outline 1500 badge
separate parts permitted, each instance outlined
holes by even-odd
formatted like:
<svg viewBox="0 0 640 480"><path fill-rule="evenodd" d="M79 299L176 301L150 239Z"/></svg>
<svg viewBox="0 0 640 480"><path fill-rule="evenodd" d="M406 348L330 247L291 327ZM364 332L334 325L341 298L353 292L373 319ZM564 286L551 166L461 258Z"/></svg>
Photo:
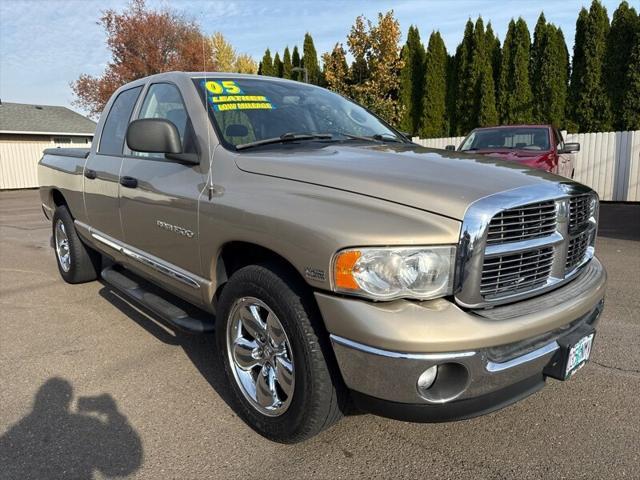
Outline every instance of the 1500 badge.
<svg viewBox="0 0 640 480"><path fill-rule="evenodd" d="M192 238L194 236L194 232L190 230L158 220L156 222L157 226L163 229L177 233L188 238Z"/></svg>

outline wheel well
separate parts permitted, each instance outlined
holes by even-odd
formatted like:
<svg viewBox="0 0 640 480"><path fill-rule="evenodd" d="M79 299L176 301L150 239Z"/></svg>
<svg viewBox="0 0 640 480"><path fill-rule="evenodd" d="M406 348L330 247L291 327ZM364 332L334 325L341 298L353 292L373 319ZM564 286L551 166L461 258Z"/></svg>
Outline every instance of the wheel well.
<svg viewBox="0 0 640 480"><path fill-rule="evenodd" d="M59 190L53 190L52 193L52 198L53 202L56 207L62 206L66 206L67 204L66 200L62 194Z"/></svg>
<svg viewBox="0 0 640 480"><path fill-rule="evenodd" d="M275 252L259 245L248 242L234 241L224 245L218 256L216 264L216 277L218 280L218 287L216 293L216 298L218 298L224 286L229 278L237 271L245 266L268 263L274 264L290 274L299 281L301 285L307 286L307 283L299 272L287 259Z"/></svg>
<svg viewBox="0 0 640 480"><path fill-rule="evenodd" d="M246 266L264 263L274 263L289 270L302 280L304 281L302 277L294 266L286 259L277 253L269 249L253 243L239 242L231 242L224 245L219 255L217 264L223 266L223 271L218 270L218 274L223 272L226 276L225 281L238 270Z"/></svg>

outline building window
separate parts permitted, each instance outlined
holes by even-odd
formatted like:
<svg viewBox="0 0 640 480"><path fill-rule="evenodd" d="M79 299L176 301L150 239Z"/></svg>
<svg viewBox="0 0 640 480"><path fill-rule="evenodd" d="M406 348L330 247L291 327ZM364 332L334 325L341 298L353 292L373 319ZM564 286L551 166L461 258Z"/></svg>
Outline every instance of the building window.
<svg viewBox="0 0 640 480"><path fill-rule="evenodd" d="M53 143L60 144L70 144L71 142L71 138L69 137L53 137Z"/></svg>

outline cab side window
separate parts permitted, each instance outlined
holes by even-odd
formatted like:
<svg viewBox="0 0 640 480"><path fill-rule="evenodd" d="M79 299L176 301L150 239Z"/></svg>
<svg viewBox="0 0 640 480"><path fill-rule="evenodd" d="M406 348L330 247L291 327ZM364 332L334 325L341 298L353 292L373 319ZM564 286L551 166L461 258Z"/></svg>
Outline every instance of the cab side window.
<svg viewBox="0 0 640 480"><path fill-rule="evenodd" d="M155 118L153 119L165 119L173 123L176 127L179 133L184 153L196 153L195 147L193 130L183 101L178 89L175 85L164 83L158 83L150 86L137 119ZM150 157L163 157L163 154L138 152L132 152L134 155Z"/></svg>
<svg viewBox="0 0 640 480"><path fill-rule="evenodd" d="M122 156L123 148L126 132L133 109L142 87L140 86L121 92L114 101L110 109L102 130L98 150L98 154Z"/></svg>

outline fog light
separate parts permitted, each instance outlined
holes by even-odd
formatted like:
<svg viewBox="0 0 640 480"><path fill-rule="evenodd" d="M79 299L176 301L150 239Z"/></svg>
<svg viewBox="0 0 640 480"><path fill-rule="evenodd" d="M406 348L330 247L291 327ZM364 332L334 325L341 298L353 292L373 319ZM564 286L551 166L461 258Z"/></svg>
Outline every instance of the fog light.
<svg viewBox="0 0 640 480"><path fill-rule="evenodd" d="M438 366L434 365L423 372L419 377L417 383L417 387L420 393L422 394L432 386L436 378L437 374Z"/></svg>

